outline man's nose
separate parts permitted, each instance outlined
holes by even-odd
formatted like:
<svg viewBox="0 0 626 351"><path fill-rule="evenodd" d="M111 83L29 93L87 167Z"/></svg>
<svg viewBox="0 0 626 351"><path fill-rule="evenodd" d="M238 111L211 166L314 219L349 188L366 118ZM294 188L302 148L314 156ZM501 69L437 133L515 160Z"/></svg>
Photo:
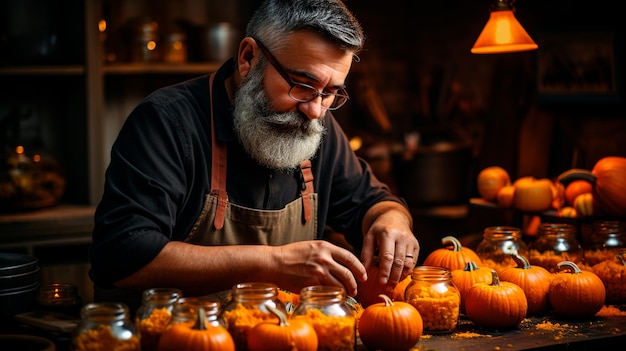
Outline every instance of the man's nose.
<svg viewBox="0 0 626 351"><path fill-rule="evenodd" d="M318 96L312 100L307 102L303 102L299 103L298 108L301 112L305 114L310 120L314 120L322 117L327 110L322 106L322 96Z"/></svg>

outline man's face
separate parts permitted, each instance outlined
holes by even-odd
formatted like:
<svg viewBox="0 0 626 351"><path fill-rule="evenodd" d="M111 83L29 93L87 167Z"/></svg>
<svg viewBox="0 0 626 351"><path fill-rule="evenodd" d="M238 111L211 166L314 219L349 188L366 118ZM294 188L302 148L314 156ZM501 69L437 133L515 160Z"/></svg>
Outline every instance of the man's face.
<svg viewBox="0 0 626 351"><path fill-rule="evenodd" d="M263 81L266 62L264 61L252 68L243 81L233 100L234 112L234 128L245 150L260 164L269 168L283 170L296 168L302 161L312 158L315 154L325 131L322 118L310 119L298 110L279 113L274 110L264 88Z"/></svg>

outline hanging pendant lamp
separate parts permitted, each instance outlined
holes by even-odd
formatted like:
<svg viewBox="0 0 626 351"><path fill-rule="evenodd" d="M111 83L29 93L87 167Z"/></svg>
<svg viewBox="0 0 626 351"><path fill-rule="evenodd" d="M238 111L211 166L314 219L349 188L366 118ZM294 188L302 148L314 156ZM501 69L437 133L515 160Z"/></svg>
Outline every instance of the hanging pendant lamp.
<svg viewBox="0 0 626 351"><path fill-rule="evenodd" d="M534 50L539 47L532 39L517 20L514 15L513 0L496 0L487 23L483 29L471 50L472 54L488 54L507 53Z"/></svg>

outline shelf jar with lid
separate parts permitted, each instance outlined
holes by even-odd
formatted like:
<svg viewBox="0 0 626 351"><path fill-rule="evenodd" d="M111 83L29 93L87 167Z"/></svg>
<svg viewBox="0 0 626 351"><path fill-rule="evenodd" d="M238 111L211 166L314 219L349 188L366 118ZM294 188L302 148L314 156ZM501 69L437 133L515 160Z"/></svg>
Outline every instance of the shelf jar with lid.
<svg viewBox="0 0 626 351"><path fill-rule="evenodd" d="M248 350L247 341L247 332L261 322L270 321L278 323L279 321L275 314L270 311L266 306L269 305L279 310L287 315L285 304L278 299L278 288L275 284L259 282L248 282L235 285L231 290L231 300L225 306L221 315L228 327L230 333L234 340L236 349L242 351Z"/></svg>
<svg viewBox="0 0 626 351"><path fill-rule="evenodd" d="M153 351L157 350L158 342L160 337L167 328L171 320L173 311L175 304L182 296L182 291L174 288L152 288L144 291L142 295L142 303L135 315L135 323L141 338L141 343L142 351Z"/></svg>
<svg viewBox="0 0 626 351"><path fill-rule="evenodd" d="M553 273L558 271L557 264L563 261L570 261L574 262L578 265L582 265L584 261L584 255L583 250L577 238L577 230L574 225L566 223L541 223L538 229L536 240L529 245L529 255L528 259L530 264L540 266Z"/></svg>
<svg viewBox="0 0 626 351"><path fill-rule="evenodd" d="M592 233L589 241L583 244L586 264L590 266L593 266L604 261L610 261L614 260L616 255L619 255L622 250L626 248L626 221L612 220L597 220L592 223Z"/></svg>
<svg viewBox="0 0 626 351"><path fill-rule="evenodd" d="M527 245L522 239L522 234L520 228L509 226L492 226L484 229L482 241L477 245L476 252L481 259L483 265L494 269L497 273L501 273L502 269L510 267L516 267L517 265L511 254L518 254L528 258L529 254Z"/></svg>
<svg viewBox="0 0 626 351"><path fill-rule="evenodd" d="M81 308L81 317L80 321L72 335L72 341L73 351L110 350L141 351L141 348L139 335L135 326L130 319L129 310L127 305L120 303L90 303Z"/></svg>
<svg viewBox="0 0 626 351"><path fill-rule="evenodd" d="M345 291L342 287L320 286L310 286L302 289L300 295L300 302L293 311L292 318L299 318L306 319L313 327L316 332L318 339L318 350L323 351L350 351L355 349L356 343L356 318L351 307L346 303L347 296Z"/></svg>
<svg viewBox="0 0 626 351"><path fill-rule="evenodd" d="M415 307L421 314L423 321L423 327L425 331L442 333L451 332L455 329L459 321L461 296L459 291L452 281L452 275L449 269L433 266L417 266L412 272L411 281L407 286L405 292L405 301Z"/></svg>

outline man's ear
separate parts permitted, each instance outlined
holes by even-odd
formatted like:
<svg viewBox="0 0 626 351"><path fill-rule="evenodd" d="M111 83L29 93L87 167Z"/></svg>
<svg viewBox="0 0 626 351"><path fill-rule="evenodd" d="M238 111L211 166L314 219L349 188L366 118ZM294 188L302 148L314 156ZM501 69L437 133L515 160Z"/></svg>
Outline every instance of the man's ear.
<svg viewBox="0 0 626 351"><path fill-rule="evenodd" d="M255 56L258 55L259 49L254 40L250 37L245 37L240 43L237 58L238 72L239 70L240 77L245 77L249 72L254 64Z"/></svg>

